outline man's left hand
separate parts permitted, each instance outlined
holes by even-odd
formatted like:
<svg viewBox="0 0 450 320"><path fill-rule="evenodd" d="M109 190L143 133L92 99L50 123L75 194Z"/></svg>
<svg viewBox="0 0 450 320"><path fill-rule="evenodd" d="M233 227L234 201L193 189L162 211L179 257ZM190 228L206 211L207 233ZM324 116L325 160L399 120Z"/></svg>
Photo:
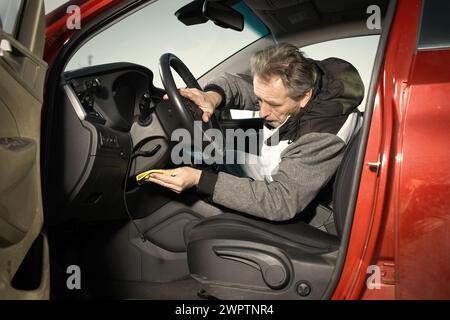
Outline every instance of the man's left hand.
<svg viewBox="0 0 450 320"><path fill-rule="evenodd" d="M158 173L153 173L145 180L147 181L155 183L167 188L177 193L181 193L185 190L198 185L202 171L200 170L189 167L181 167L174 169L168 170L164 170L166 174Z"/></svg>

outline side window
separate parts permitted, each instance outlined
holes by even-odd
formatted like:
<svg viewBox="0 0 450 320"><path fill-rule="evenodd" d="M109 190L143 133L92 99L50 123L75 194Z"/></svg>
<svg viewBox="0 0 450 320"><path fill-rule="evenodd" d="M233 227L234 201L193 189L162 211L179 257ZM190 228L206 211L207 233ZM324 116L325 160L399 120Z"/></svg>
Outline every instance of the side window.
<svg viewBox="0 0 450 320"><path fill-rule="evenodd" d="M350 62L359 72L365 87L365 96L358 109L364 112L367 93L369 87L380 35L372 35L368 36L363 36L340 39L322 42L310 45L300 48L306 55L306 56L315 60L322 60L331 57L336 57ZM230 110L230 115L232 120L255 118L259 118L259 113L246 110Z"/></svg>
<svg viewBox="0 0 450 320"><path fill-rule="evenodd" d="M22 7L24 0L0 0L0 28L5 32L11 35L15 36L17 31L19 21Z"/></svg>
<svg viewBox="0 0 450 320"><path fill-rule="evenodd" d="M450 48L450 21L449 17L450 9L450 2L447 0L423 0L422 12L418 42L418 49L425 49Z"/></svg>
<svg viewBox="0 0 450 320"><path fill-rule="evenodd" d="M358 108L360 111L364 111L366 99L376 55L380 35L371 35L369 36L363 36L340 39L323 42L303 47L301 49L307 56L315 60L322 60L331 57L336 57L350 62L358 71L364 84L365 90L365 94L363 100Z"/></svg>

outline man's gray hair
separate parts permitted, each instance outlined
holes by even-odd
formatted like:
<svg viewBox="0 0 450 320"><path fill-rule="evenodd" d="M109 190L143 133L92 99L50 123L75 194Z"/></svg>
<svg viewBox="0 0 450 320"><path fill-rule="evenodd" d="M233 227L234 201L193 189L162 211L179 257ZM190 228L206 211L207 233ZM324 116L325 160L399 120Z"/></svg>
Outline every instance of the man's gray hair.
<svg viewBox="0 0 450 320"><path fill-rule="evenodd" d="M316 75L312 61L306 58L302 52L295 46L287 43L282 43L270 46L254 54L251 59L251 71L253 76L257 76L263 80L268 80L273 76L279 76L287 90L288 96L297 101L303 98L309 90L314 87Z"/></svg>

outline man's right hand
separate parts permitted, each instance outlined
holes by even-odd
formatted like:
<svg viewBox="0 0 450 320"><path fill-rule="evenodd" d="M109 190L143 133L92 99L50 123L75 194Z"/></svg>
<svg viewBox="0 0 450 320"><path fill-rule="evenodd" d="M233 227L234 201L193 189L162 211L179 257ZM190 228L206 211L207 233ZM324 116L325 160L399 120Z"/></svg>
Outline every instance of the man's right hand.
<svg viewBox="0 0 450 320"><path fill-rule="evenodd" d="M213 91L204 92L195 88L180 88L179 91L182 97L189 99L199 107L203 111L202 118L203 122L208 122L215 110L220 104L222 100L221 95ZM163 98L164 100L168 100L167 93Z"/></svg>

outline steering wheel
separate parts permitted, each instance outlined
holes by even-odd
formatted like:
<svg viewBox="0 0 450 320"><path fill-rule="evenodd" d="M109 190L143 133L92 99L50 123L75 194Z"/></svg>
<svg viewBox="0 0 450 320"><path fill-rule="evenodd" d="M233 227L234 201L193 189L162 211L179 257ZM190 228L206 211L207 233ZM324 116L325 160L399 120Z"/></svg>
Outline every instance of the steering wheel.
<svg viewBox="0 0 450 320"><path fill-rule="evenodd" d="M165 53L160 57L159 64L159 70L161 79L170 101L178 113L182 124L193 135L194 121L202 121L202 111L190 100L181 96L175 83L171 68L172 67L182 79L188 88L195 88L201 90L202 89L195 78L185 64L175 55L171 53ZM211 120L202 126L202 132L212 127Z"/></svg>
<svg viewBox="0 0 450 320"><path fill-rule="evenodd" d="M178 114L182 126L188 130L193 138L194 136L194 129L197 125L197 130L201 130L202 137L211 140L205 131L209 129L214 128L221 130L220 125L214 115L211 115L210 119L206 124L202 120L202 110L196 106L193 102L188 99L181 96L175 83L171 68L173 68L182 79L188 88L196 88L202 91L202 89L197 81L185 64L175 55L171 53L165 53L160 57L159 64L159 69L161 80L171 103ZM198 125L198 121L202 124Z"/></svg>

